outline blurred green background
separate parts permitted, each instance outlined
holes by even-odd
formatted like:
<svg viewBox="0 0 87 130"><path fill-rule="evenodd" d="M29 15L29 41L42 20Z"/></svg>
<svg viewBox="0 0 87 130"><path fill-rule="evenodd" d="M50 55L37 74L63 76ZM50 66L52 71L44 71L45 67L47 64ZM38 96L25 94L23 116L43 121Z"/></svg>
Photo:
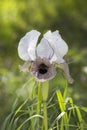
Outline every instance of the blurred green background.
<svg viewBox="0 0 87 130"><path fill-rule="evenodd" d="M0 124L2 124L5 118L9 113L11 110L14 101L15 101L16 97L20 97L20 100L24 100L28 94L26 89L22 89L27 80L29 79L30 75L21 73L20 72L18 68L18 65L24 63L19 59L17 49L20 38L25 35L25 33L33 29L35 29L41 32L42 34L48 30L53 30L51 31L59 30L59 31L62 36L62 37L67 43L69 47L69 51L66 57L67 61L69 64L71 74L75 81L73 85L69 85L69 95L73 97L75 104L87 107L87 0L0 0ZM62 80L59 79L60 84L63 82L64 78L60 79ZM57 83L58 81L58 76L56 79ZM56 87L56 84L54 84L54 87Z"/></svg>

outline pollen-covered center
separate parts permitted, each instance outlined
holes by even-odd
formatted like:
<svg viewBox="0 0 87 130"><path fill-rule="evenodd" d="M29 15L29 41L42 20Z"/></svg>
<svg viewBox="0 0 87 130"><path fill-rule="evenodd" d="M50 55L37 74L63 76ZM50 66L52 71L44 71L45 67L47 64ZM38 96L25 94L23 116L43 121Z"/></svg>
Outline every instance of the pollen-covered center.
<svg viewBox="0 0 87 130"><path fill-rule="evenodd" d="M46 74L48 70L48 66L46 66L46 65L42 63L43 64L40 64L38 69L40 74Z"/></svg>

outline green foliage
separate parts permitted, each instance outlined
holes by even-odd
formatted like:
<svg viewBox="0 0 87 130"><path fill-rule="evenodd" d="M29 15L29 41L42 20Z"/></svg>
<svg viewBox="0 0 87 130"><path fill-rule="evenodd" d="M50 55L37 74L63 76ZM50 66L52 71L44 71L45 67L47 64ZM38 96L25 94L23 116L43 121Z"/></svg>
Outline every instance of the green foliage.
<svg viewBox="0 0 87 130"><path fill-rule="evenodd" d="M73 101L71 97L67 97L67 92L66 94L67 88L67 86L65 89L62 96L62 94L61 91L57 89L51 96L51 97L49 96L48 100L43 101L41 97L43 97L43 96L39 94L41 94L40 90L42 86L35 85L34 87L36 87L36 91L32 97L32 99L28 98L20 105L19 106L18 100L15 101L11 112L4 122L2 130L37 130L37 129L44 130L44 129L46 130L71 130L75 129L86 130L87 128L85 122L85 121L82 116L81 110L82 109L77 106L73 103ZM87 115L87 108L82 108L84 110L85 110L85 114ZM47 129L46 127L44 128L44 123L48 123L45 125L47 125ZM54 113L53 108L56 108ZM49 122L46 122L46 117L48 121ZM33 93L33 92L34 91L30 92ZM45 114L45 116L42 115ZM46 105L48 106L43 106ZM55 98L54 96L55 94ZM55 116L54 114L55 112ZM55 102L56 101L58 102Z"/></svg>

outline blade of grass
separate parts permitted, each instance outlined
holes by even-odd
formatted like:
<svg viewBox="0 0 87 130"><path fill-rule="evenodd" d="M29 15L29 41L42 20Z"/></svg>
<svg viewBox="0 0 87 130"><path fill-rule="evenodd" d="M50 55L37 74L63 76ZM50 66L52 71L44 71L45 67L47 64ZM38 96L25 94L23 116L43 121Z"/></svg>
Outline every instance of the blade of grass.
<svg viewBox="0 0 87 130"><path fill-rule="evenodd" d="M17 130L21 130L21 129L24 125L26 123L30 120L32 120L32 119L37 117L42 119L43 117L43 116L36 114L38 115L34 115L28 118L22 123L21 124L17 129Z"/></svg>
<svg viewBox="0 0 87 130"><path fill-rule="evenodd" d="M12 117L13 113L10 113L5 120L3 124L2 130L10 130L8 128Z"/></svg>
<svg viewBox="0 0 87 130"><path fill-rule="evenodd" d="M79 123L79 126L80 130L84 130L83 121L82 115L78 107L74 108L76 109L76 112Z"/></svg>
<svg viewBox="0 0 87 130"><path fill-rule="evenodd" d="M66 79L65 87L63 95L63 98L66 99L67 95L67 93L68 89L67 91L68 85L68 81Z"/></svg>
<svg viewBox="0 0 87 130"><path fill-rule="evenodd" d="M68 130L69 129L68 124L69 122L67 113L65 112L66 110L65 102L63 97L60 91L58 90L56 91L57 95L58 102L60 109L61 113L64 112L66 113L62 116L61 121L60 125L61 123L60 127L61 126L60 130L63 130L64 123L65 125L66 123L65 130Z"/></svg>

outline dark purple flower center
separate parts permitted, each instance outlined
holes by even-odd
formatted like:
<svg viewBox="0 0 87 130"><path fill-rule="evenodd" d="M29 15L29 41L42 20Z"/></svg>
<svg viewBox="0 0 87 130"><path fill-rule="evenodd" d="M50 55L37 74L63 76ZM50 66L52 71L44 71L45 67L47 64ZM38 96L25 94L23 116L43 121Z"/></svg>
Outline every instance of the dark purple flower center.
<svg viewBox="0 0 87 130"><path fill-rule="evenodd" d="M40 74L46 74L48 70L48 66L46 66L46 65L42 63L43 64L40 64L38 69Z"/></svg>

